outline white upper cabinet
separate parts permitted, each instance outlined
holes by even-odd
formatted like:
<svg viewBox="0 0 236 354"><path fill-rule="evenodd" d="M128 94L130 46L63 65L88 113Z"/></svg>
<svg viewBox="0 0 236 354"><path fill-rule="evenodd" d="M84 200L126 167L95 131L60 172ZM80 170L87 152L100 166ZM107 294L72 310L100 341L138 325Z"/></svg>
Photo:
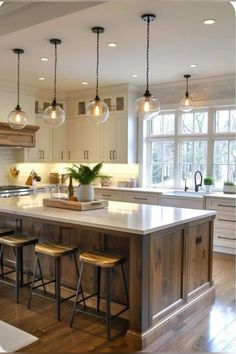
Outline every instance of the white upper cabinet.
<svg viewBox="0 0 236 354"><path fill-rule="evenodd" d="M85 118L76 118L68 119L67 126L67 153L68 161L75 162L100 162L100 126L94 124L90 122Z"/></svg>
<svg viewBox="0 0 236 354"><path fill-rule="evenodd" d="M136 94L130 91L128 85L125 85L116 92L114 87L111 93L107 88L107 92L101 92L101 97L108 106L110 111L108 120L105 123L98 125L91 123L86 119L85 110L87 105L93 96L90 94L86 96L83 92L83 97L77 99L75 98L68 100L66 104L67 110L67 114L69 125L67 130L68 150L68 155L71 161L88 162L98 162L102 161L106 163L133 163L137 162L137 119L134 112L134 103L136 98ZM74 119L78 123L71 123ZM76 132L77 140L75 136L75 130Z"/></svg>

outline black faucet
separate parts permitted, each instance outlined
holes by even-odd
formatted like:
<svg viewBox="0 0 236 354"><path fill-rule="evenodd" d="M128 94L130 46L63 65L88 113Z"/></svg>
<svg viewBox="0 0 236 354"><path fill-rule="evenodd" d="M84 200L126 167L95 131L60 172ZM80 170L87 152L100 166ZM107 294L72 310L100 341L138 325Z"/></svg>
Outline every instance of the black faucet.
<svg viewBox="0 0 236 354"><path fill-rule="evenodd" d="M202 183L203 177L200 171L196 171L194 175L194 182L195 188L195 192L198 192L199 191L199 187L202 187ZM197 174L201 175L200 176L200 182L201 183L197 184Z"/></svg>

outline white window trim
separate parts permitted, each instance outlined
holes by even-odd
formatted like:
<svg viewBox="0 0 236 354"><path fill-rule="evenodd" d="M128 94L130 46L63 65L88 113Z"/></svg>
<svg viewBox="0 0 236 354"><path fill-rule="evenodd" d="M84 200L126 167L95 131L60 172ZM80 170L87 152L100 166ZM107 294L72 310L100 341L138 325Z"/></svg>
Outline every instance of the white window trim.
<svg viewBox="0 0 236 354"><path fill-rule="evenodd" d="M174 140L175 146L175 159L174 163L175 169L175 182L179 183L180 179L180 172L178 167L180 164L178 159L179 155L179 142L185 140L207 140L208 144L207 169L207 175L213 175L213 149L215 140L228 140L235 139L236 134L231 132L221 133L215 133L215 112L218 110L226 110L235 109L235 104L229 104L231 105L226 104L226 105L211 107L207 107L205 106L201 108L199 106L195 111L208 111L208 133L206 134L197 133L191 134L180 134L180 110L167 109L163 110L163 113L175 113L175 134L169 135L162 135L148 136L148 124L146 127L146 137L143 133L144 129L140 129L139 132L142 131L142 136L139 135L139 141L140 143L139 152L140 175L139 185L143 187L151 187L153 186L149 183L150 179L150 174L151 142L158 139L163 141L168 140ZM158 188L175 188L183 188L179 185L169 187L163 186L158 186ZM143 124L147 125L147 122L141 122L141 126ZM145 145L145 153L144 155L143 145ZM143 159L140 159L141 155Z"/></svg>

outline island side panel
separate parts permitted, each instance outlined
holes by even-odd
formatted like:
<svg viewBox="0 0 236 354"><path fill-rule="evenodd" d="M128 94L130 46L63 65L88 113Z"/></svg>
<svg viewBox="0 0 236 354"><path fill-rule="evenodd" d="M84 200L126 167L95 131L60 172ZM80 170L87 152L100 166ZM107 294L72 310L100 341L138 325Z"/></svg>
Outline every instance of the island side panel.
<svg viewBox="0 0 236 354"><path fill-rule="evenodd" d="M162 318L168 313L183 303L183 263L184 241L184 230L177 230L170 233L163 233L162 235L152 236L151 243L151 252L150 275L151 282L150 285L150 305L152 316L152 324Z"/></svg>

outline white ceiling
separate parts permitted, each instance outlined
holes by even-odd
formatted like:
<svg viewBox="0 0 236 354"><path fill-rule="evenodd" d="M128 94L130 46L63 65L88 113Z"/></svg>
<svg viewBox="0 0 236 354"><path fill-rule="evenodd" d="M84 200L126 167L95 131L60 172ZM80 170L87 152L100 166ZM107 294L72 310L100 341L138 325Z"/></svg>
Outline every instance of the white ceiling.
<svg viewBox="0 0 236 354"><path fill-rule="evenodd" d="M92 26L102 26L106 28L100 39L100 86L130 83L141 85L145 84L145 74L146 24L139 18L143 14L149 12L156 14L158 18L151 25L150 62L150 84L181 80L186 73L192 74L192 78L197 78L235 73L235 14L232 5L226 1L213 1L123 0L113 0L103 3L97 1L57 2L31 3L15 1L8 13L4 13L4 6L0 7L0 42L1 52L0 81L15 83L16 79L16 56L11 52L11 48L21 48L26 49L21 61L21 84L34 87L44 91L52 88L54 55L53 46L47 41L51 38L58 38L62 39L62 45L58 47L58 92L71 92L83 88L81 82L86 80L89 84L87 87L94 87L95 79L96 47L96 35L90 32ZM208 18L216 18L216 23L211 26L204 25L202 21ZM107 48L107 43L113 41L119 44L116 48ZM51 59L46 63L39 61L43 55ZM191 63L198 63L198 67L194 69L187 67ZM132 73L139 74L138 78L131 78ZM45 77L46 81L38 81L38 77ZM23 6L14 9L14 3Z"/></svg>

